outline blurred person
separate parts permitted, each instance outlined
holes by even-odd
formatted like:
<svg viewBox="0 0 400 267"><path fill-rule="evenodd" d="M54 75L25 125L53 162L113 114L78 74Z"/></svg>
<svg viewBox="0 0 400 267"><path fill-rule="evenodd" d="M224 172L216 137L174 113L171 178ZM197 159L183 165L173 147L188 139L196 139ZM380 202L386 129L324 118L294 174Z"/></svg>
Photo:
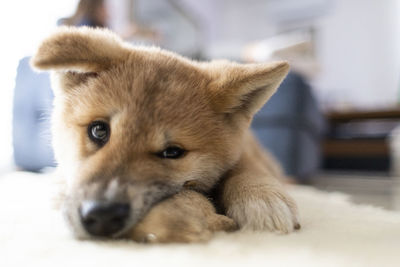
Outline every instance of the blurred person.
<svg viewBox="0 0 400 267"><path fill-rule="evenodd" d="M81 26L96 27L105 28L109 27L110 21L110 15L105 0L80 0L76 9L75 13L71 16L66 18L60 19L58 23L59 25L76 26ZM144 39L148 41L157 43L160 39L160 34L152 29L145 27L141 26L134 22L130 22L124 27L123 31L118 33L123 39Z"/></svg>
<svg viewBox="0 0 400 267"><path fill-rule="evenodd" d="M78 5L75 12L72 16L60 20L59 24L63 25L76 26L103 27L107 27L107 23L109 19L109 14L104 0L81 0Z"/></svg>

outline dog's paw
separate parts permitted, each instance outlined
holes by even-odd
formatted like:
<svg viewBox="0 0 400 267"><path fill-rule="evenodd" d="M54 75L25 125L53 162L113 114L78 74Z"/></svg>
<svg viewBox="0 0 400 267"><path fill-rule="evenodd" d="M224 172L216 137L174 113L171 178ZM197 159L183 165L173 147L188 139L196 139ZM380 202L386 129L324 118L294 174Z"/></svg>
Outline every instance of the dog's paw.
<svg viewBox="0 0 400 267"><path fill-rule="evenodd" d="M200 242L205 242L212 238L214 232L219 231L233 231L237 229L236 223L231 219L225 216L221 215L215 213L215 209L211 203L202 195L193 191L184 191L154 206L142 220L133 230L131 234L132 239L139 242L152 243L177 243Z"/></svg>
<svg viewBox="0 0 400 267"><path fill-rule="evenodd" d="M172 220L169 218L166 220L157 216L152 216L151 213L142 222L137 225L132 233L132 239L138 242L147 243L180 243L203 242L208 241L212 236L212 231L210 231L202 220Z"/></svg>
<svg viewBox="0 0 400 267"><path fill-rule="evenodd" d="M287 195L281 188L273 186L274 187L262 186L261 187L247 188L246 190L248 193L230 205L227 210L227 215L232 218L238 223L239 227L245 230L254 230L256 231L267 230L280 233L288 233L294 230L300 229L300 224L298 219L297 208L295 203L292 198Z"/></svg>

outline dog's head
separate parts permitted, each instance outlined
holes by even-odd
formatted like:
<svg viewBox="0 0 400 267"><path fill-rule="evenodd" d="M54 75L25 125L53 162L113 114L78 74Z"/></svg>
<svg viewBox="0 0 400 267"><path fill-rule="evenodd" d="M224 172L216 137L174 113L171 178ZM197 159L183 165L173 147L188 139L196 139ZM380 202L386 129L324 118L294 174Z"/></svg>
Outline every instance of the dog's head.
<svg viewBox="0 0 400 267"><path fill-rule="evenodd" d="M53 144L61 175L68 181L64 208L67 220L78 237L98 236L119 237L131 229L156 202L177 192L189 183L199 190L208 190L237 162L242 150L242 139L254 114L275 91L287 73L289 68L286 62L244 65L223 61L199 63L156 48L136 47L127 45L109 31L85 28L62 28L43 42L31 62L36 69L53 70L53 85L55 93L55 107L53 115Z"/></svg>

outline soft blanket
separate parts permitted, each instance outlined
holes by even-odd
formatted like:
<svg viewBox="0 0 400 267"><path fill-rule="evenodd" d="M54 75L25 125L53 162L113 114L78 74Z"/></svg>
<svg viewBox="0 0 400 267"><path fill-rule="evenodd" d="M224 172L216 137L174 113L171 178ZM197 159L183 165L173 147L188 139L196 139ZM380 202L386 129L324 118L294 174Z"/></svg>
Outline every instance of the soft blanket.
<svg viewBox="0 0 400 267"><path fill-rule="evenodd" d="M400 214L375 207L352 204L346 195L319 191L310 187L294 186L289 189L298 203L302 220L302 230L288 235L281 235L265 232L252 232L220 233L210 242L203 244L148 245L135 243L130 241L80 241L73 239L64 223L60 212L54 208L52 200L56 186L51 175L42 175L18 172L0 177L0 266L66 266L70 267L81 266L109 266L113 267L132 266L276 266L309 266L400 266Z"/></svg>

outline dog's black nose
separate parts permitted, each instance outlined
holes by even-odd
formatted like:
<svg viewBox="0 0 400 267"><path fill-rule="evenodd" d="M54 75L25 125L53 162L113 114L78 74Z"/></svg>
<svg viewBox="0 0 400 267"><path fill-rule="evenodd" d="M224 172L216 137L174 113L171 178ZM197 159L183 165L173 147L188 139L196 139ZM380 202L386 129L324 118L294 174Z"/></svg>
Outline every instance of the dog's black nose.
<svg viewBox="0 0 400 267"><path fill-rule="evenodd" d="M122 230L126 225L130 212L130 205L126 203L93 202L87 202L82 205L80 209L81 222L87 232L94 236L103 237L107 237L112 235Z"/></svg>

